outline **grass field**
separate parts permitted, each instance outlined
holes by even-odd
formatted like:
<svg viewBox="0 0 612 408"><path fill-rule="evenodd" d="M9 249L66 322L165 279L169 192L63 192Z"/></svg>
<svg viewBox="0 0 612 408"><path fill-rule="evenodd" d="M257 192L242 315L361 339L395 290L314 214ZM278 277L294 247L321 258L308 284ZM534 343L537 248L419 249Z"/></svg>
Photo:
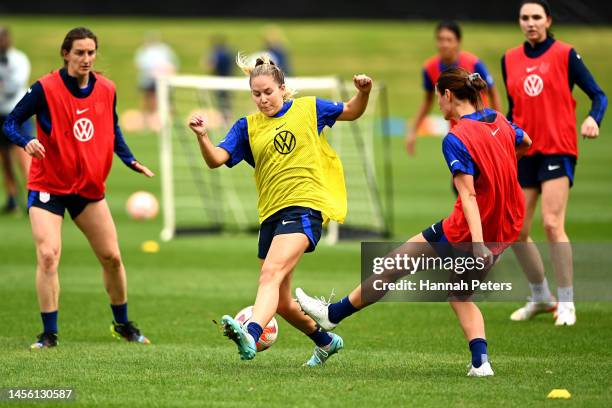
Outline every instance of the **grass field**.
<svg viewBox="0 0 612 408"><path fill-rule="evenodd" d="M571 328L555 328L548 316L526 324L511 324L507 316L519 303L482 303L496 377L482 380L464 377L469 351L453 315L447 304L379 304L353 317L337 330L345 339L346 348L323 369L309 370L300 366L312 352L311 342L281 320L278 344L249 363L240 362L234 348L211 321L253 303L257 281L256 236L247 235L182 238L162 245L159 254L142 254L139 244L148 239L157 239L162 222L139 223L127 218L123 206L130 192L143 189L159 193L159 178L147 180L127 169L117 160L108 182L108 199L117 224L123 256L128 269L130 314L154 344L145 348L112 340L108 328L111 318L99 267L84 238L69 220L65 223L61 267L60 347L34 354L26 349L40 329L34 284L35 257L27 218L0 217L0 298L5 300L0 314L0 387L75 387L78 405L119 406L375 406L529 406L548 405L611 406L612 402L611 304L607 303L578 303L578 324ZM291 43L294 69L298 75L365 72L389 84L392 113L397 116L413 115L420 98L420 63L433 52L431 23L385 23L284 21L280 23ZM120 110L139 106L131 58L146 29L161 28L165 39L178 50L184 72L201 72L198 63L212 32L225 32L234 48L250 52L259 49L262 22L225 20L65 19L17 17L9 20L18 47L28 52L33 64L33 79L59 66L58 47L67 29L77 25L90 25L101 39L99 67L118 84ZM438 139L421 139L417 158L406 158L400 137L393 139L397 240L406 238L449 213L453 201ZM567 216L568 235L577 242L612 242L612 132L606 119L599 141L580 142L581 154ZM359 283L359 243L352 242L330 247L320 245L315 254L305 256L295 275L295 284L324 295L334 288L341 296ZM612 54L601 51L612 48L612 28L557 27L556 36L576 46L607 95L612 95ZM522 41L515 25L465 25L465 48L481 56L499 79L498 61L503 50ZM146 134L126 135L136 156L155 171L159 169L156 137ZM552 388L566 388L574 395L570 401L547 401L546 396ZM577 90L579 119L587 113L589 104L585 96ZM534 238L541 241L544 235L537 216Z"/></svg>

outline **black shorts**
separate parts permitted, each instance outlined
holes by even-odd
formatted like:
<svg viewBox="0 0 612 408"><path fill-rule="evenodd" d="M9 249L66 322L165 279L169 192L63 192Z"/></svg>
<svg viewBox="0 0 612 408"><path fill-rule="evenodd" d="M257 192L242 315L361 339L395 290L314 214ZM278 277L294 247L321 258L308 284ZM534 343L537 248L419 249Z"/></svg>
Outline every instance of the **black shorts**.
<svg viewBox="0 0 612 408"><path fill-rule="evenodd" d="M12 146L11 140L5 135L3 127L7 116L3 115L0 115L0 148L7 149ZM31 120L26 120L21 126L20 131L28 135L33 136L33 128Z"/></svg>
<svg viewBox="0 0 612 408"><path fill-rule="evenodd" d="M525 156L518 161L518 177L521 187L526 188L533 187L540 188L541 183L548 180L564 177L568 177L570 184L570 188L573 185L576 162L576 158L571 155L546 155L538 153L532 156Z"/></svg>
<svg viewBox="0 0 612 408"><path fill-rule="evenodd" d="M280 210L269 217L261 224L259 232L258 255L259 259L265 259L267 255L273 239L277 235L295 233L302 233L307 236L310 244L305 252L313 252L321 236L322 228L322 215L319 211L305 207L292 206Z"/></svg>
<svg viewBox="0 0 612 408"><path fill-rule="evenodd" d="M30 190L28 194L28 199L27 206L28 210L32 207L42 208L50 212L63 217L66 210L67 210L73 220L82 212L89 203L96 202L101 200L105 197L98 199L89 199L76 194L64 195L56 195L44 192Z"/></svg>

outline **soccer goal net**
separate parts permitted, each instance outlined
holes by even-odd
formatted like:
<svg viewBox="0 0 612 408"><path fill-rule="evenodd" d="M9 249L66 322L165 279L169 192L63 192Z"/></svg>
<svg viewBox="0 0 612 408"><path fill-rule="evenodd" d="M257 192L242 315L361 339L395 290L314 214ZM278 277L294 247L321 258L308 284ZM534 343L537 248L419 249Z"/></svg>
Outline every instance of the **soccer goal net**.
<svg viewBox="0 0 612 408"><path fill-rule="evenodd" d="M201 113L206 119L211 140L217 144L239 118L254 112L256 108L251 99L248 80L244 77L185 76L179 75L159 78L157 83L158 103L161 125L160 145L163 221L162 240L169 240L180 234L258 231L257 196L252 168L244 162L230 169L225 166L209 171L201 157L197 140L187 125L188 119L193 113ZM383 237L390 235L391 214L390 161L387 126L385 89L379 86L372 90L367 112L356 122L337 122L332 129L324 129L329 142L339 154L344 168L348 199L348 214L344 224L329 223L326 233L328 242L332 243L344 237L365 238ZM334 101L347 100L354 92L353 86L334 77L293 77L286 80L288 86L298 91L298 97L312 95Z"/></svg>

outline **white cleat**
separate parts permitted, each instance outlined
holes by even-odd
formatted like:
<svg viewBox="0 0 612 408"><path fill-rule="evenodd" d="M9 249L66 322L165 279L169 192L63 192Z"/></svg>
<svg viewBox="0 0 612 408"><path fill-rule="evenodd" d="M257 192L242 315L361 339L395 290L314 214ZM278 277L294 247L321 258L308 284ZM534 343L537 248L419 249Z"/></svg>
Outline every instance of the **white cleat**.
<svg viewBox="0 0 612 408"><path fill-rule="evenodd" d="M557 305L556 301L552 299L547 302L538 302L528 301L526 305L516 310L511 314L510 319L513 321L525 321L531 319L538 314L545 313L555 312Z"/></svg>
<svg viewBox="0 0 612 408"><path fill-rule="evenodd" d="M314 298L307 295L305 293L301 288L297 288L295 293L296 293L297 300L303 312L314 320L323 330L330 331L336 328L337 324L333 323L329 320L329 314L328 309L329 303L321 299Z"/></svg>
<svg viewBox="0 0 612 408"><path fill-rule="evenodd" d="M484 362L481 366L477 368L470 364L467 366L471 368L470 369L467 374L467 376L474 377L479 377L494 376L494 373L491 366L489 362L487 361L488 362Z"/></svg>
<svg viewBox="0 0 612 408"><path fill-rule="evenodd" d="M555 319L555 326L573 326L576 322L576 314L574 305L571 302L567 305L560 302L558 308L554 315Z"/></svg>

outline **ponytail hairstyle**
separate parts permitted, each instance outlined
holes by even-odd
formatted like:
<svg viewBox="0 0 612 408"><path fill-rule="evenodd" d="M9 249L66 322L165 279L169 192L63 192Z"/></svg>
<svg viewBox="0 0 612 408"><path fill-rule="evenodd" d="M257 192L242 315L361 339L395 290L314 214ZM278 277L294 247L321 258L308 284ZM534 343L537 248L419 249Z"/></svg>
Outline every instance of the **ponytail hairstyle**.
<svg viewBox="0 0 612 408"><path fill-rule="evenodd" d="M60 55L64 61L64 65L68 64L67 63L64 58L64 50L67 54L71 51L74 41L88 38L93 40L97 51L98 46L98 42L97 37L91 30L85 27L78 27L69 31L66 35L62 43L60 50Z"/></svg>
<svg viewBox="0 0 612 408"><path fill-rule="evenodd" d="M487 87L486 83L481 77L479 73L469 73L466 69L456 67L445 70L441 75L436 85L437 91L443 96L447 88L458 100L466 100L478 110L482 110L484 106L482 99L481 94Z"/></svg>
<svg viewBox="0 0 612 408"><path fill-rule="evenodd" d="M249 76L249 85L252 79L259 76L266 75L271 76L279 86L285 85L285 90L283 94L283 101L285 102L291 100L297 92L294 90L286 86L284 73L280 67L276 65L267 53L256 58L254 65L249 60L246 56L239 52L236 57L236 63L243 73Z"/></svg>

